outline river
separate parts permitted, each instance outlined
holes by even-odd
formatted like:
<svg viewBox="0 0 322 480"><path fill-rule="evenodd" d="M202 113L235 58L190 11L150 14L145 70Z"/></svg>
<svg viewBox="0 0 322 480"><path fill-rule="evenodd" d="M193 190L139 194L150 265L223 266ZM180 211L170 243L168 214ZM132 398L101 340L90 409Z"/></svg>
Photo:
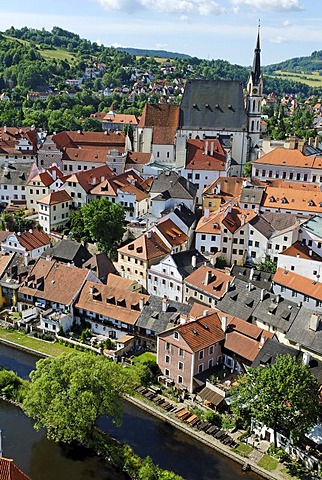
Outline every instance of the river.
<svg viewBox="0 0 322 480"><path fill-rule="evenodd" d="M240 466L231 460L180 431L145 412L131 404L124 402L123 422L121 427L117 427L107 418L100 419L99 424L100 428L119 440L128 443L139 456L143 457L150 455L154 462L158 464L163 468L175 471L187 480L261 480L259 476L251 472L243 473ZM23 415L20 409L4 402L0 402L0 426L3 432L3 444L4 456L11 458L34 480L85 480L89 479L98 480L123 480L125 476L104 464L96 457L91 457L85 452L79 452L75 457L75 452L71 452L52 442L47 440L44 431L36 432L32 426L32 421ZM28 374L34 367L37 357L16 350L0 344L0 364L16 371L20 376L27 378Z"/></svg>

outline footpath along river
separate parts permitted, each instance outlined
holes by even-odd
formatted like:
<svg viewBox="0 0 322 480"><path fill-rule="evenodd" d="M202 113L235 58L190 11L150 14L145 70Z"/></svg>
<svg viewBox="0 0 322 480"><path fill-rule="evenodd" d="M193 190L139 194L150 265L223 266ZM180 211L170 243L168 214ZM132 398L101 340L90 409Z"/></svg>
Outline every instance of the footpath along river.
<svg viewBox="0 0 322 480"><path fill-rule="evenodd" d="M142 457L149 455L153 460L163 468L171 470L182 476L187 480L261 480L259 476L251 472L243 473L240 465L178 430L125 401L124 408L123 424L119 429L107 418L100 419L99 426L102 430L110 434L115 438L130 445L136 453ZM20 409L1 400L0 405L0 427L3 433L3 444L4 456L11 458L34 480L124 480L125 476L104 464L96 457L86 456L85 452L72 452L46 439L45 431L37 432L32 428L32 421L24 416ZM0 344L0 364L15 371L26 379L38 360L36 356Z"/></svg>

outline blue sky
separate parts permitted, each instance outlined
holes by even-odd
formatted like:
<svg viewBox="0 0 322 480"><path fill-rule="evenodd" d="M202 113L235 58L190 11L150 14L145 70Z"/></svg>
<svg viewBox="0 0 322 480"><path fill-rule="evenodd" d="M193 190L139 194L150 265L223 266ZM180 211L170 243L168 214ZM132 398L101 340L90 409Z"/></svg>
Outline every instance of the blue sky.
<svg viewBox="0 0 322 480"><path fill-rule="evenodd" d="M297 56L309 55L315 50L322 50L322 33L321 22L322 16L319 0L77 0L34 0L30 3L23 0L16 0L12 2L1 2L0 30L3 31L12 25L18 28L24 26L50 29L54 26L59 26L79 34L82 37L108 45L167 50L185 53L202 58L216 59L220 58L242 65L251 65L259 18L261 26L262 64L267 65Z"/></svg>

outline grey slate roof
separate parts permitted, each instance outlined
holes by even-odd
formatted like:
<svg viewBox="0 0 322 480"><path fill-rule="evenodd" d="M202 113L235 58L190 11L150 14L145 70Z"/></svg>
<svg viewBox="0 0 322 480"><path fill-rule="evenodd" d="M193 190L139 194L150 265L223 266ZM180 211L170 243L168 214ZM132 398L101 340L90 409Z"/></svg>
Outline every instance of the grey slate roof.
<svg viewBox="0 0 322 480"><path fill-rule="evenodd" d="M242 203L246 203L251 204L260 205L263 196L265 192L265 187L255 187L245 186L247 187L243 187L240 198L240 202Z"/></svg>
<svg viewBox="0 0 322 480"><path fill-rule="evenodd" d="M177 216L187 227L191 227L196 220L196 217L194 213L182 203L181 202L174 210L174 212Z"/></svg>
<svg viewBox="0 0 322 480"><path fill-rule="evenodd" d="M150 189L150 193L159 193L163 199L173 198L188 199L193 199L196 195L197 190L197 186L188 180L180 176L176 172L172 171L166 171L160 173L154 180L152 185ZM154 201L155 199L158 197L154 197Z"/></svg>
<svg viewBox="0 0 322 480"><path fill-rule="evenodd" d="M261 289L251 284L235 278L230 288L223 298L218 302L217 307L222 311L247 321L251 317L254 310L260 301Z"/></svg>
<svg viewBox="0 0 322 480"><path fill-rule="evenodd" d="M0 165L0 184L14 185L21 186L28 184L29 176L34 166L31 162L21 163L19 162L14 165L10 164L6 167L4 163Z"/></svg>
<svg viewBox="0 0 322 480"><path fill-rule="evenodd" d="M83 268L87 268L92 270L100 280L106 283L106 280L109 273L118 273L113 263L110 259L106 254L102 252L93 256L83 263Z"/></svg>
<svg viewBox="0 0 322 480"><path fill-rule="evenodd" d="M225 129L237 131L247 129L247 116L244 103L242 82L235 81L213 80L187 80L180 107L180 128L187 129L221 130Z"/></svg>
<svg viewBox="0 0 322 480"><path fill-rule="evenodd" d="M271 293L265 292L264 300L258 303L252 314L253 318L272 326L284 332L288 332L288 331L297 315L298 315L299 309L296 303L287 300L280 295L276 295Z"/></svg>
<svg viewBox="0 0 322 480"><path fill-rule="evenodd" d="M299 361L303 361L303 353L299 350L286 345L279 342L273 339L267 339L258 354L251 366L252 368L256 368L260 366L268 366L274 363L278 355L290 355L294 357ZM322 384L322 362L315 359L311 357L309 362L309 366L310 370L313 374L320 384Z"/></svg>
<svg viewBox="0 0 322 480"><path fill-rule="evenodd" d="M45 257L49 256L63 263L73 263L75 266L80 267L88 260L90 259L92 255L89 252L83 245L73 240L67 239L61 239L55 246L51 248L46 250L42 256Z"/></svg>
<svg viewBox="0 0 322 480"><path fill-rule="evenodd" d="M179 302L168 300L169 306L166 312L162 312L162 298L154 295L151 295L149 299L145 304L141 313L136 322L135 326L150 330L158 334L171 327L179 321L180 314L188 315L191 309L191 305L184 304Z"/></svg>
<svg viewBox="0 0 322 480"><path fill-rule="evenodd" d="M245 267L236 265L234 265L230 273L233 276L243 281L248 283L250 282L254 285L260 288L266 289L266 290L270 291L272 282L273 274L266 272Z"/></svg>
<svg viewBox="0 0 322 480"><path fill-rule="evenodd" d="M196 250L183 251L178 253L172 254L173 261L176 263L179 272L184 279L191 274L195 270L201 266L205 261L206 263L206 258ZM196 268L192 267L192 256L196 256Z"/></svg>
<svg viewBox="0 0 322 480"><path fill-rule="evenodd" d="M312 331L309 327L310 318L314 311L302 307L300 310L291 327L288 331L286 335L286 339L295 344L299 344L307 349L322 355L322 322L320 321L319 327L317 331Z"/></svg>
<svg viewBox="0 0 322 480"><path fill-rule="evenodd" d="M287 229L298 223L297 215L293 214L285 213L281 213L265 212L251 220L250 223L253 226L264 236L268 239L272 237L276 233Z"/></svg>

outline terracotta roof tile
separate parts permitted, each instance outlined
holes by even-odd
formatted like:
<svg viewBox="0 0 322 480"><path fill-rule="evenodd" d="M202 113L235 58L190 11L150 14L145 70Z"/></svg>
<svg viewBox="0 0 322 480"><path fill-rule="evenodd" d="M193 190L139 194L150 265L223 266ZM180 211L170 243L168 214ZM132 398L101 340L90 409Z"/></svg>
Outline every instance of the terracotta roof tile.
<svg viewBox="0 0 322 480"><path fill-rule="evenodd" d="M229 287L230 281L232 283L233 277L227 274L220 270L210 266L206 266L202 265L185 279L185 284L192 287L211 295L217 298L221 298L225 294Z"/></svg>
<svg viewBox="0 0 322 480"><path fill-rule="evenodd" d="M108 123L117 124L121 124L121 123L125 125L131 124L132 125L137 125L138 121L135 115L129 114L108 113L106 114L105 112L105 115L103 119L104 122Z"/></svg>
<svg viewBox="0 0 322 480"><path fill-rule="evenodd" d="M128 152L127 155L126 163L128 164L132 164L136 165L137 164L144 165L149 163L151 159L151 153L135 152Z"/></svg>
<svg viewBox="0 0 322 480"><path fill-rule="evenodd" d="M285 286L285 287L299 292L303 294L322 301L322 283L314 281L313 280L282 268L278 268L273 278L273 282L280 285Z"/></svg>
<svg viewBox="0 0 322 480"><path fill-rule="evenodd" d="M72 201L72 197L64 190L58 190L60 191L53 192L46 196L36 201L39 203L49 205L53 205L65 202L66 201Z"/></svg>
<svg viewBox="0 0 322 480"><path fill-rule="evenodd" d="M273 187L267 186L262 201L262 207L287 210L300 211L311 213L320 213L322 205L322 193L318 188L313 191L309 188L304 187L309 184L298 185L298 188L287 188L284 181L284 185L280 187Z"/></svg>
<svg viewBox="0 0 322 480"><path fill-rule="evenodd" d="M220 143L217 139L206 141L208 140L193 140L191 139L187 141L187 152L186 169L197 170L209 170L224 171L226 167L226 158L225 151ZM213 154L211 155L212 150Z"/></svg>
<svg viewBox="0 0 322 480"><path fill-rule="evenodd" d="M93 282L87 281L82 288L79 298L75 306L80 309L86 310L98 314L114 319L126 324L134 325L141 313L139 306L141 298L145 304L149 297L149 295L128 291L121 288L116 288L101 284L97 284Z"/></svg>
<svg viewBox="0 0 322 480"><path fill-rule="evenodd" d="M322 167L322 158L314 155L310 156L303 154L301 150L297 149L277 148L257 159L254 163L257 165L261 164L270 165L285 166L289 167L312 168L318 169Z"/></svg>
<svg viewBox="0 0 322 480"><path fill-rule="evenodd" d="M225 337L224 333L221 328L221 323L217 313L213 313L213 314L202 317L198 319L176 327L176 329L190 347L192 351L196 352L210 346L223 340Z"/></svg>
<svg viewBox="0 0 322 480"><path fill-rule="evenodd" d="M258 354L261 346L260 342L246 336L236 331L233 331L226 334L225 342L224 345L225 349L229 350L235 354L249 361L253 362Z"/></svg>
<svg viewBox="0 0 322 480"><path fill-rule="evenodd" d="M80 184L88 194L94 186L103 181L107 178L112 178L113 174L112 170L106 165L102 165L102 166L94 168L89 170L85 170L72 174L68 179L69 182L75 182Z"/></svg>
<svg viewBox="0 0 322 480"><path fill-rule="evenodd" d="M100 149L94 148L66 148L63 153L62 161L88 162L99 163L106 163L108 151L108 146ZM123 154L123 148L122 151Z"/></svg>
<svg viewBox="0 0 322 480"><path fill-rule="evenodd" d="M32 480L28 476L19 469L11 459L7 459L2 457L0 459L0 480Z"/></svg>
<svg viewBox="0 0 322 480"><path fill-rule="evenodd" d="M18 237L19 243L28 251L30 251L36 248L39 248L50 244L50 238L46 233L41 231L37 229L34 229L31 231L22 232Z"/></svg>
<svg viewBox="0 0 322 480"><path fill-rule="evenodd" d="M178 227L176 225L171 219L165 219L167 220L162 220L158 222L157 228L170 244L173 247L181 245L187 242L188 238L186 234Z"/></svg>
<svg viewBox="0 0 322 480"><path fill-rule="evenodd" d="M52 139L56 144L58 148L62 149L65 147L77 148L84 147L82 148L93 147L124 147L125 143L125 138L122 133L106 132L102 132L64 131L52 136Z"/></svg>
<svg viewBox="0 0 322 480"><path fill-rule="evenodd" d="M144 234L140 236L125 246L118 249L118 253L145 260L153 260L151 259L162 257L169 253L170 253L170 248L167 247L155 231L149 231Z"/></svg>
<svg viewBox="0 0 322 480"><path fill-rule="evenodd" d="M284 250L279 254L294 257L298 257L304 259L317 261L322 262L322 257L317 254L311 249L307 246L302 244L301 242L297 241L289 247Z"/></svg>

